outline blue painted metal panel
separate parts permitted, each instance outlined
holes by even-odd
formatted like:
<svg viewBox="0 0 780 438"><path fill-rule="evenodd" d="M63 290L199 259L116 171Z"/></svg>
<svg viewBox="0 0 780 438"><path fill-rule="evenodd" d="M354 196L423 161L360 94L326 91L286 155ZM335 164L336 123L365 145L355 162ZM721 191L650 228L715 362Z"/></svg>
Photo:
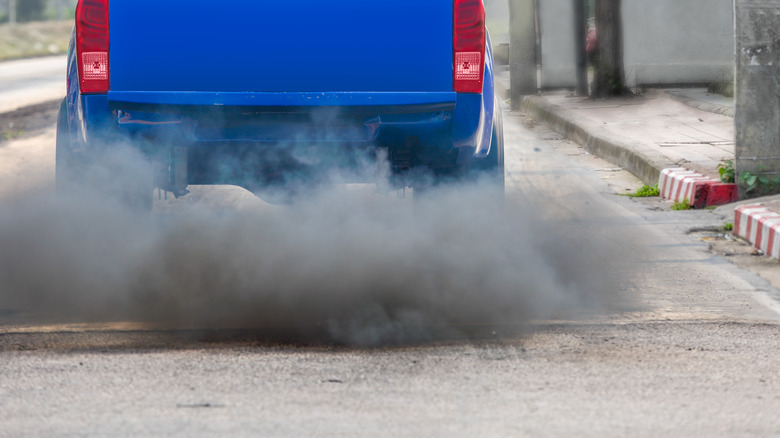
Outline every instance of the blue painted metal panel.
<svg viewBox="0 0 780 438"><path fill-rule="evenodd" d="M399 105L426 105L439 104L439 110L454 110L457 93L453 92L399 92L395 93L387 92L374 93L360 92L350 92L342 93L328 92L314 93L310 92L294 93L272 92L268 93L210 92L152 92L110 91L109 100L115 102L140 103L156 105L249 106L376 106Z"/></svg>
<svg viewBox="0 0 780 438"><path fill-rule="evenodd" d="M111 86L113 91L310 92L446 92L452 91L452 0L399 0L387 1L341 0L336 2L319 0L223 0L219 2L183 0L111 0Z"/></svg>
<svg viewBox="0 0 780 438"><path fill-rule="evenodd" d="M206 5L196 1L112 0L112 91L107 95L79 96L74 52L69 57L68 107L73 138L85 139L116 130L118 122L111 109L122 108L121 102L140 104L150 112L156 111L155 106L272 106L350 107L363 112L375 105L384 140L402 142L411 134L429 146L460 149L462 161L483 157L488 154L494 109L492 55L488 47L483 94L452 93L452 0L373 2L346 0L336 3L311 0L226 0ZM440 111L424 120L390 117L385 113L391 105L390 114ZM177 126L157 128L172 134L190 135ZM234 59L241 69L226 69L224 59ZM335 18L325 14L332 8L343 14ZM317 69L314 64L329 62L331 68ZM394 68L386 67L389 59L400 60ZM231 23L227 30L213 23ZM397 21L405 23L401 29L395 29Z"/></svg>

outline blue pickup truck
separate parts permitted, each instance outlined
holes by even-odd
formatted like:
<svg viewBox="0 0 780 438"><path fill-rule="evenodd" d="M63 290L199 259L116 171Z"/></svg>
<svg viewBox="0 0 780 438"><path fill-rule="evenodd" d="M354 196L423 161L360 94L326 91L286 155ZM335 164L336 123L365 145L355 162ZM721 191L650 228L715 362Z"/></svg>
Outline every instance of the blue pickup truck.
<svg viewBox="0 0 780 438"><path fill-rule="evenodd" d="M397 189L443 181L476 179L485 176L504 193L502 112L494 96L493 61L482 0L398 0L383 2L360 0L224 0L219 2L199 0L79 0L68 59L66 99L62 103L58 121L56 175L58 188L89 174L88 163L117 145L131 144L153 165L149 178L139 177L128 189L142 206L151 206L154 187L183 197L189 184L233 184L270 197L294 192L321 181L337 169L350 180L376 180L380 163Z"/></svg>

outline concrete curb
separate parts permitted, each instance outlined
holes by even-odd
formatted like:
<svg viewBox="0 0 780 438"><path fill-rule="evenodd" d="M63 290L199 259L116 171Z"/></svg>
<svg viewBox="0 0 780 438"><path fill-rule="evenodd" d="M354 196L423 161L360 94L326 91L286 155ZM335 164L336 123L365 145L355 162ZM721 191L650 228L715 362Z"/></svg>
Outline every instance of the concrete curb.
<svg viewBox="0 0 780 438"><path fill-rule="evenodd" d="M671 168L662 170L658 183L659 190L662 197L673 202L682 202L687 199L691 207L698 208L728 204L738 200L738 192L736 184L730 183L723 183L718 180L703 175L685 168Z"/></svg>
<svg viewBox="0 0 780 438"><path fill-rule="evenodd" d="M646 184L653 185L659 181L660 174L664 169L677 167L675 163L665 156L641 143L633 141L624 137L606 132L600 125L579 119L569 111L561 107L550 103L540 96L526 96L523 100L523 106L526 112L537 120L544 123L562 135L578 143L597 156L610 161L632 173Z"/></svg>
<svg viewBox="0 0 780 438"><path fill-rule="evenodd" d="M717 114L725 115L733 118L735 112L733 107L726 106L708 102L703 102L699 100L682 95L670 92L666 94L673 99L691 107L705 111Z"/></svg>
<svg viewBox="0 0 780 438"><path fill-rule="evenodd" d="M772 258L780 260L780 214L771 210L764 205L760 204L749 204L740 206L735 209L734 234L746 240Z"/></svg>

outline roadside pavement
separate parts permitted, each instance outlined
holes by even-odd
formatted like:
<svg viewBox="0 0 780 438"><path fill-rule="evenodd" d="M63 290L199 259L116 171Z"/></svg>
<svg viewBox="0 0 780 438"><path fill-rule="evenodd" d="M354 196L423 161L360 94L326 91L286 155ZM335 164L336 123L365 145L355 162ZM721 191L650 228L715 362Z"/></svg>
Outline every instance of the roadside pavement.
<svg viewBox="0 0 780 438"><path fill-rule="evenodd" d="M780 195L739 201L735 185L721 183L718 166L735 158L734 131L734 99L709 93L703 88L671 88L667 89L649 89L634 97L598 100L575 96L565 91L546 92L524 98L523 109L532 117L579 144L595 155L612 162L629 171L649 186L657 184L663 197L672 202L687 202L698 208L725 204L734 214L734 233L776 259L780 259ZM496 88L499 96L505 98L509 97L509 76L507 71L498 71Z"/></svg>
<svg viewBox="0 0 780 438"><path fill-rule="evenodd" d="M630 171L648 185L657 184L664 169L685 168L713 178L719 177L717 166L726 160L734 160L734 135L733 118L689 106L676 98L684 96L682 90L669 90L651 89L638 96L605 100L591 100L586 97L577 97L565 92L552 92L537 96L526 96L522 106L531 116L581 144L598 156L611 161Z"/></svg>
<svg viewBox="0 0 780 438"><path fill-rule="evenodd" d="M66 74L67 58L63 55L0 62L0 113L6 113L56 99L62 99L66 93Z"/></svg>

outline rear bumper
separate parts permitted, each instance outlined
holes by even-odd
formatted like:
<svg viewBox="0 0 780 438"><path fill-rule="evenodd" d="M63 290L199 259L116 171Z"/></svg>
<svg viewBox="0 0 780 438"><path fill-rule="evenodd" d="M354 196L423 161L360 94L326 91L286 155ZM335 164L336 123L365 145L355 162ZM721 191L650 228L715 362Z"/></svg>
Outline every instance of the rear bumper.
<svg viewBox="0 0 780 438"><path fill-rule="evenodd" d="M449 93L318 93L318 97L303 93L110 93L106 95L79 95L70 138L81 138L84 150L96 144L106 147L130 144L141 149L164 171L171 168L170 158L187 149L188 184L236 184L249 188L254 184L263 184L263 175L273 175L291 168L301 173L316 173L315 167L364 166L367 160L376 159L378 149L386 149L395 171L421 167L445 172L473 159L483 139L484 117L482 95ZM225 162L238 169L225 170Z"/></svg>
<svg viewBox="0 0 780 438"><path fill-rule="evenodd" d="M167 142L181 143L225 141L290 142L374 142L381 147L395 146L406 137L416 137L417 142L430 147L479 150L484 147L483 129L488 111L484 109L482 95L450 93L314 93L215 93L110 93L106 95L77 95L76 105L69 105L72 138L80 138L85 144L94 136L145 135L166 138Z"/></svg>

